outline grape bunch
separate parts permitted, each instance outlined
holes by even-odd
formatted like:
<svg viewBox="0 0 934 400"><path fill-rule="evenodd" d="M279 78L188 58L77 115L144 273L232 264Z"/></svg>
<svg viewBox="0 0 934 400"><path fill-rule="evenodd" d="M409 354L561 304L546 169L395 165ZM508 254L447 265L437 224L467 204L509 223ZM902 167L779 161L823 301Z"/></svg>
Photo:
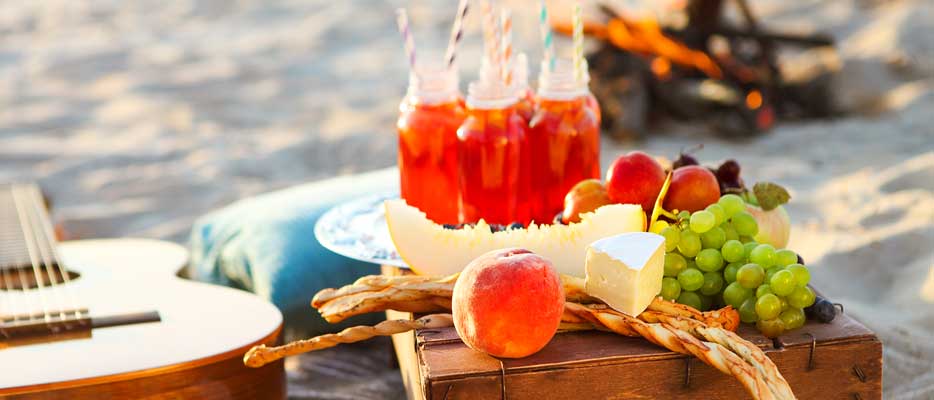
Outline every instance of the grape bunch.
<svg viewBox="0 0 934 400"><path fill-rule="evenodd" d="M795 251L784 249L779 250L768 244L760 244L753 239L760 229L755 219L746 209L744 200L736 194L726 194L705 209L691 213L682 210L674 221L659 220L652 224L649 230L664 236L666 245L663 282L660 296L704 311L731 304L737 310L743 322L754 324L767 337L777 337L785 331L801 327L805 322L804 308L811 306L815 301L815 294L809 286L810 274Z"/></svg>

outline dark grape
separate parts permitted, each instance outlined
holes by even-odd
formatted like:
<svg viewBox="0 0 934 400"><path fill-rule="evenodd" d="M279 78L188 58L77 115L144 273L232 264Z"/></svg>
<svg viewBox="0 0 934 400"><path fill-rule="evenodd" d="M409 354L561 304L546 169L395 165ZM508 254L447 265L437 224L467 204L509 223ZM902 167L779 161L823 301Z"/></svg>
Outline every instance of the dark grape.
<svg viewBox="0 0 934 400"><path fill-rule="evenodd" d="M823 323L829 323L834 319L837 311L834 304L823 297L817 296L817 297L813 305L804 309L806 315L809 319L813 319Z"/></svg>
<svg viewBox="0 0 934 400"><path fill-rule="evenodd" d="M443 228L446 229L453 230L460 229L460 224L442 224Z"/></svg>
<svg viewBox="0 0 934 400"><path fill-rule="evenodd" d="M518 229L523 229L526 227L521 223L517 222L513 222L507 226L507 229L511 230Z"/></svg>
<svg viewBox="0 0 934 400"><path fill-rule="evenodd" d="M678 158L673 163L671 168L676 169L686 166L695 165L699 165L698 160L692 155L681 152Z"/></svg>
<svg viewBox="0 0 934 400"><path fill-rule="evenodd" d="M800 254L798 254L797 257L797 263L799 264L806 265L804 261L804 260Z"/></svg>
<svg viewBox="0 0 934 400"><path fill-rule="evenodd" d="M740 176L741 169L738 163L734 160L730 159L721 164L716 171L713 171L718 181L722 193L726 193L731 189L740 189L744 187L744 184Z"/></svg>
<svg viewBox="0 0 934 400"><path fill-rule="evenodd" d="M506 226L499 224L491 224L489 225L491 232L495 233L496 232L504 231L506 230Z"/></svg>

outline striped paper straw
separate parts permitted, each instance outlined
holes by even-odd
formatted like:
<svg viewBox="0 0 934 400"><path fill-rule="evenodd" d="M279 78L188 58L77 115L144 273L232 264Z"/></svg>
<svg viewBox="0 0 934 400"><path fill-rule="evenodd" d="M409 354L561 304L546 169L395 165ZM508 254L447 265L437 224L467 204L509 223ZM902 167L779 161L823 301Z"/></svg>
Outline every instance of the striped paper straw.
<svg viewBox="0 0 934 400"><path fill-rule="evenodd" d="M548 64L549 71L554 71L556 61L553 39L553 34L550 25L547 8L545 0L540 0L540 14L539 14L540 30L543 42L544 53L544 57Z"/></svg>
<svg viewBox="0 0 934 400"><path fill-rule="evenodd" d="M493 7L490 0L483 0L482 5L482 10L484 18L483 31L484 29L484 40L486 45L487 55L490 65L494 70L496 76L502 76L502 64L500 58L498 42L499 36L497 26L498 26L493 9Z"/></svg>
<svg viewBox="0 0 934 400"><path fill-rule="evenodd" d="M581 0L577 0L574 4L572 25L573 29L573 67L576 81L580 84L584 81L583 74L583 25Z"/></svg>
<svg viewBox="0 0 934 400"><path fill-rule="evenodd" d="M413 37L409 27L409 24L406 10L403 8L396 9L397 17L397 21L398 29L403 38L405 50L407 54L409 63L413 71L415 70L416 62L416 51Z"/></svg>
<svg viewBox="0 0 934 400"><path fill-rule="evenodd" d="M503 9L501 15L502 43L502 67L503 81L507 87L511 86L513 73L512 68L512 25L511 12L507 9Z"/></svg>
<svg viewBox="0 0 934 400"><path fill-rule="evenodd" d="M456 48L463 35L463 21L468 11L468 0L460 0L457 13L452 28L451 36L449 41L445 58L446 64L448 68L452 67L455 61L456 55Z"/></svg>

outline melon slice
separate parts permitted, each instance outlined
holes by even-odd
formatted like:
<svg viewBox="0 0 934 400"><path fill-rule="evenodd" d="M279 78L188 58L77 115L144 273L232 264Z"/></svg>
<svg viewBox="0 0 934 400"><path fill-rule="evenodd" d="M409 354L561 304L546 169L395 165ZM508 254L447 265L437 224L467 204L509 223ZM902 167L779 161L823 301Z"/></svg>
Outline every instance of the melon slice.
<svg viewBox="0 0 934 400"><path fill-rule="evenodd" d="M581 222L564 225L532 225L525 229L516 229L492 233L488 224L481 220L476 226L459 229L447 229L429 220L423 212L406 204L401 198L384 202L386 219L390 235L398 253L414 272L421 275L444 276L459 272L473 259L491 250L513 247L525 248L546 258L553 263L559 273L583 278L587 246L597 240L622 233L644 231L646 219L640 205L616 204L603 206L593 212L581 214Z"/></svg>

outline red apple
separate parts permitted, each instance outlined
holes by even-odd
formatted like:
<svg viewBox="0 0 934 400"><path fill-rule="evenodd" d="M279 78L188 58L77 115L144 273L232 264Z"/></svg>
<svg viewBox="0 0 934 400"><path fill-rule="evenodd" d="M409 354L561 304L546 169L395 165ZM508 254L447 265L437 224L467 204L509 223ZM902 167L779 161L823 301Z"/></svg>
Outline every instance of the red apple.
<svg viewBox="0 0 934 400"><path fill-rule="evenodd" d="M525 249L512 248L491 251L473 260L460 274L454 286L452 301L452 312L456 330L465 344L472 348L497 357L518 358L533 354L545 346L557 331L564 309L564 290L558 274L550 261Z"/></svg>
<svg viewBox="0 0 934 400"><path fill-rule="evenodd" d="M664 209L694 212L703 209L719 200L720 196L720 189L716 176L705 167L694 165L679 168L673 171L672 179L663 204Z"/></svg>
<svg viewBox="0 0 934 400"><path fill-rule="evenodd" d="M760 243L770 244L779 249L785 248L790 238L791 221L787 212L783 206L779 206L772 210L766 211L754 205L747 204L746 209L756 219L759 229L757 234L755 235L754 240Z"/></svg>
<svg viewBox="0 0 934 400"><path fill-rule="evenodd" d="M614 203L633 204L640 204L645 212L651 213L655 203L666 177L664 170L660 164L650 156L640 151L635 151L619 157L611 164L607 172L607 189L609 197Z"/></svg>

